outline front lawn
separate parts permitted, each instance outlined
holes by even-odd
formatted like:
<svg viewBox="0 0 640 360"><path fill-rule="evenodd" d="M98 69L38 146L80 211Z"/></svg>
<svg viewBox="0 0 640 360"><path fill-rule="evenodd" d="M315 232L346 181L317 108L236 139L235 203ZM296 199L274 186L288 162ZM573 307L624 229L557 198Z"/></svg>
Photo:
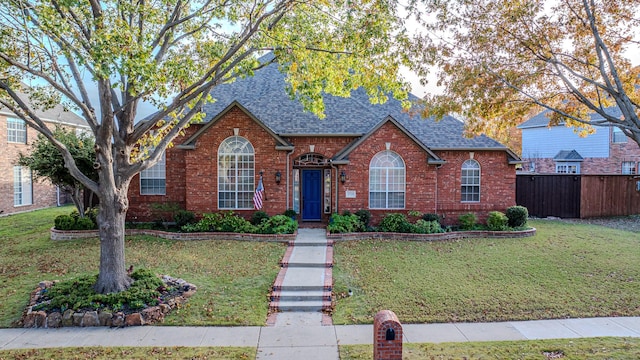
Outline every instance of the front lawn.
<svg viewBox="0 0 640 360"><path fill-rule="evenodd" d="M169 325L264 325L267 315L269 290L280 268L279 263L287 247L277 243L226 241L177 241L163 240L148 236L127 237L125 246L127 266L132 265L134 269L147 268L157 273L184 279L198 287L197 292L185 306L173 311L164 321ZM43 280L63 280L97 273L99 262L99 243L97 239L52 242L49 238L49 230L53 225L53 220L57 215L70 213L70 206L43 210L0 218L0 327L9 327L19 319L28 301L30 292Z"/></svg>
<svg viewBox="0 0 640 360"><path fill-rule="evenodd" d="M640 359L640 339L634 338L590 338L586 339L571 339L524 341L487 342L427 344L403 344L403 360L430 359L465 359L469 360L478 359L525 359L538 360L558 359L567 360L600 359L604 360L613 359L623 360ZM339 346L340 360L373 359L373 347L369 345Z"/></svg>
<svg viewBox="0 0 640 360"><path fill-rule="evenodd" d="M382 309L389 309L395 312L401 322L410 323L495 321L605 316L640 316L640 234L590 225L569 224L557 221L530 221L529 225L537 228L537 236L520 239L476 239L438 242L368 241L339 242L335 245L334 288L338 298L333 318L335 324L372 323L375 313ZM347 296L348 289L352 289L354 296Z"/></svg>

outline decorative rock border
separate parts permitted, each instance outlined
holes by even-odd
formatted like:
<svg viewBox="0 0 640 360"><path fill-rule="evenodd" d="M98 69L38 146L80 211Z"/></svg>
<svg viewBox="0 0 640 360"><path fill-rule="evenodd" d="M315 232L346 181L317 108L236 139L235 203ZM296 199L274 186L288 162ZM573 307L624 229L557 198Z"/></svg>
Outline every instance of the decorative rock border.
<svg viewBox="0 0 640 360"><path fill-rule="evenodd" d="M535 228L518 231L485 231L481 230L469 231L459 231L442 233L430 234L400 233L384 232L369 232L347 233L340 233L332 234L327 231L327 238L336 241L362 240L371 239L388 239L414 241L429 241L452 240L471 238L522 238L534 236L537 233Z"/></svg>
<svg viewBox="0 0 640 360"><path fill-rule="evenodd" d="M148 235L170 240L190 241L197 240L235 240L250 241L273 242L287 242L295 240L297 235L297 231L292 234L255 234L241 233L219 232L200 232L188 233L170 232L158 230L144 229L126 229L124 233L128 236L135 235ZM59 230L51 227L50 232L50 238L55 241L64 240L70 240L99 237L98 230Z"/></svg>
<svg viewBox="0 0 640 360"><path fill-rule="evenodd" d="M69 309L62 313L58 312L33 311L33 307L37 304L43 291L59 281L42 281L31 294L29 305L23 313L21 321L23 328L39 328L84 327L104 326L115 327L140 326L164 321L164 316L174 308L186 302L197 290L196 286L181 279L175 279L165 274L162 278L164 283L170 286L182 286L185 290L181 295L171 298L165 303L143 309L139 312L128 314L122 312L96 311L75 312Z"/></svg>

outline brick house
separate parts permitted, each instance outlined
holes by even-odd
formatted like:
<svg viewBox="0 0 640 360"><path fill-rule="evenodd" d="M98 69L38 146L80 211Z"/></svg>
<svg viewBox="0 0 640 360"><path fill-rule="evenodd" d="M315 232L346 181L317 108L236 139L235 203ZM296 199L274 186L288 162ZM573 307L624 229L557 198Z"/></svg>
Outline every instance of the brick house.
<svg viewBox="0 0 640 360"><path fill-rule="evenodd" d="M66 195L48 181L44 179L35 181L29 168L16 165L20 153L27 154L30 150L30 144L37 139L38 132L28 127L24 121L20 119L7 109L0 106L0 151L2 155L0 159L0 214L5 215L14 213L34 210L59 205L67 202ZM71 112L64 110L60 104L45 111L36 110L36 114L53 129L57 124L80 131L88 131L89 127L82 118ZM28 98L24 96L22 101L29 102Z"/></svg>
<svg viewBox="0 0 640 360"><path fill-rule="evenodd" d="M174 203L197 214L230 210L248 217L254 212L253 196L262 173L264 192L263 210L272 215L281 213L287 209L294 209L303 222L327 222L332 213L365 209L371 211L375 224L385 213L415 211L440 214L446 223L456 222L459 214L473 212L483 219L492 210L503 210L515 204L515 165L520 163L518 156L499 143L485 136L464 138L463 123L448 116L439 122L410 116L402 110L400 102L392 99L382 105L371 105L362 89L353 92L350 98L325 96L325 119L304 111L301 105L287 95L285 80L275 63L256 71L255 76L215 87L211 94L216 101L203 107L207 118L200 124L193 125L166 152L164 160L140 174L132 181L129 192L130 205L128 221L151 221L151 204Z"/></svg>
<svg viewBox="0 0 640 360"><path fill-rule="evenodd" d="M542 112L518 126L522 133L522 145L523 171L542 174L549 173L606 174L637 174L640 163L640 146L634 141L628 138L620 129L612 127L595 127L595 133L582 138L571 128L567 127L562 124L550 127L547 112ZM614 116L622 116L618 108L613 107L606 110ZM593 113L592 120L602 120L601 116Z"/></svg>

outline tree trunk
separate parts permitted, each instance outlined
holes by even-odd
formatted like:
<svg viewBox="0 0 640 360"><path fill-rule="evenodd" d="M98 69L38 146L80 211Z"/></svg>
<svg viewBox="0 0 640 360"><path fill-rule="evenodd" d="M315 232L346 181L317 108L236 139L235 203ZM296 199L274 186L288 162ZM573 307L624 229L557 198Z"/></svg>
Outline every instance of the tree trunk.
<svg viewBox="0 0 640 360"><path fill-rule="evenodd" d="M125 219L128 206L127 191L128 186L123 186L125 189L115 189L112 191L107 191L99 193L99 210L97 219L99 228L100 242L100 263L98 279L94 287L95 291L102 294L124 291L130 286L133 281L127 274L126 268L124 248L125 236Z"/></svg>
<svg viewBox="0 0 640 360"><path fill-rule="evenodd" d="M80 186L74 186L70 187L70 189L71 199L79 213L80 217L85 217L84 199L83 199L81 195L82 193L82 187Z"/></svg>

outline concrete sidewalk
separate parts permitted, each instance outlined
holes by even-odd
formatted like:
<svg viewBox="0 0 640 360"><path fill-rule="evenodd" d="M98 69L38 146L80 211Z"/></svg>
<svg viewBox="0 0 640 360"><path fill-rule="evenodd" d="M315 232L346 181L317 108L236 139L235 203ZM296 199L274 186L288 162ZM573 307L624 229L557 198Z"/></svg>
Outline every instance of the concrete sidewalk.
<svg viewBox="0 0 640 360"><path fill-rule="evenodd" d="M310 319L308 314L303 318L284 318L274 327L184 327L150 326L119 328L92 327L88 328L32 329L0 329L0 350L29 348L104 346L184 346L188 347L207 346L238 346L259 348L257 359L271 359L277 354L279 359L338 359L337 344L372 344L373 326L369 325L321 326L319 319ZM524 321L492 323L403 324L404 343L426 343L574 338L603 337L611 336L622 337L640 337L640 317L609 317L601 318Z"/></svg>

